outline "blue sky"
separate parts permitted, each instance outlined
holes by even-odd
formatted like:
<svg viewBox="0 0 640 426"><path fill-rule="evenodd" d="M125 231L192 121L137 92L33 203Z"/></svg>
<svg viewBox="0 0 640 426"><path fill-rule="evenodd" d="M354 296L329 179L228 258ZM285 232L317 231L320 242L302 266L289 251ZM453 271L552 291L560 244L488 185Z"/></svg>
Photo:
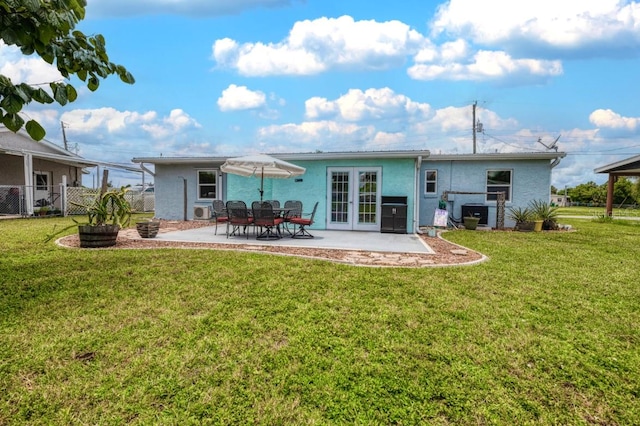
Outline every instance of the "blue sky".
<svg viewBox="0 0 640 426"><path fill-rule="evenodd" d="M640 84L640 2L605 0L560 1L476 0L378 2L355 0L88 0L87 17L77 28L88 34L104 34L111 60L126 66L136 79L135 85L126 85L113 76L103 81L97 93L80 88L78 101L63 107L31 105L24 112L44 123L48 140L62 145L60 122L64 121L69 145L85 158L123 163L140 156L232 156L250 153L429 149L432 153L472 153L472 104L477 102L477 117L485 131L477 135L477 152L542 151L559 136L558 147L568 155L553 172L552 182L558 189L592 180L602 184L606 177L592 173L594 168L640 153ZM0 45L0 72L15 81L42 82L59 79L59 74L37 58L24 58L13 48ZM129 177L113 172L114 184L135 183Z"/></svg>

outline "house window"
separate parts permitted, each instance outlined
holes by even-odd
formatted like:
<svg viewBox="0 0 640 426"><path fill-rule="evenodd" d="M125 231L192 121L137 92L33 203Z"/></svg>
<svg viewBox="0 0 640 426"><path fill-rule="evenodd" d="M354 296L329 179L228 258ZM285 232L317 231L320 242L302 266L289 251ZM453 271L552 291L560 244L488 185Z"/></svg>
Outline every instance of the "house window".
<svg viewBox="0 0 640 426"><path fill-rule="evenodd" d="M198 199L217 199L217 170L198 170Z"/></svg>
<svg viewBox="0 0 640 426"><path fill-rule="evenodd" d="M487 170L486 192L505 192L505 201L511 201L512 170ZM497 194L487 194L486 199L488 201L497 201Z"/></svg>
<svg viewBox="0 0 640 426"><path fill-rule="evenodd" d="M34 174L35 176L36 190L40 190L44 191L48 190L49 184L48 179L48 175L47 173L43 173L35 172Z"/></svg>
<svg viewBox="0 0 640 426"><path fill-rule="evenodd" d="M426 170L425 173L425 194L436 194L437 192L437 171L435 170Z"/></svg>

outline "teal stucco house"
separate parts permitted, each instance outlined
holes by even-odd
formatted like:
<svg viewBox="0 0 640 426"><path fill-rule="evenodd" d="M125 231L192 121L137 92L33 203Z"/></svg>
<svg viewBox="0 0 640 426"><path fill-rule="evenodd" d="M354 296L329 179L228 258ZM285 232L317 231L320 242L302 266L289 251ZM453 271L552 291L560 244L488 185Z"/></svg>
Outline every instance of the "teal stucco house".
<svg viewBox="0 0 640 426"><path fill-rule="evenodd" d="M452 220L460 218L463 210L471 205L485 212L487 226L495 226L495 197L489 194L498 189L505 192L507 205L525 205L532 200L550 200L551 170L565 154L557 152L506 154L431 155L428 150L384 151L270 154L274 157L304 167L306 171L303 175L285 179L264 179L264 200L301 200L307 213L318 203L313 229L353 230L416 233L419 227L433 225L435 209L442 206L443 194L447 193L446 207ZM260 199L260 180L256 177L246 177L223 173L220 168L228 157L145 157L131 160L154 175L156 218L172 220L194 220L194 211L200 213L216 199L245 201L249 207L253 201ZM449 192L467 192L467 194L449 194Z"/></svg>

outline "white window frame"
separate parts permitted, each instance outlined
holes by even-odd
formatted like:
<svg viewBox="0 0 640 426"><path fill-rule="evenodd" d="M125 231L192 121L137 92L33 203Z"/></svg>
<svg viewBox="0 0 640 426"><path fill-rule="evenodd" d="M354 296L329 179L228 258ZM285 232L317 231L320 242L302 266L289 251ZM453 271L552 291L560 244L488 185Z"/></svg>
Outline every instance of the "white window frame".
<svg viewBox="0 0 640 426"><path fill-rule="evenodd" d="M50 174L47 172L34 171L34 185L36 190L41 191L48 191L51 186L51 182L50 184L49 179ZM46 181L44 183L38 182L42 180Z"/></svg>
<svg viewBox="0 0 640 426"><path fill-rule="evenodd" d="M428 169L430 170L425 170L424 181L424 194L427 195L434 195L438 193L437 182L437 177L438 173L437 170L433 169ZM434 189L435 190L429 192L428 187L430 183L433 183ZM435 179L431 180L428 177L430 173L436 174L435 175Z"/></svg>
<svg viewBox="0 0 640 426"><path fill-rule="evenodd" d="M197 199L200 200L207 201L217 199L219 196L219 178L217 169L199 169L196 171L197 177ZM201 197L201 186L213 186L215 195L214 197ZM215 180L214 184L208 183L201 183L200 181L201 177L201 173L209 173L213 175Z"/></svg>
<svg viewBox="0 0 640 426"><path fill-rule="evenodd" d="M485 184L486 192L498 192L500 191L495 191L491 188L500 188L507 187L508 191L505 197L505 202L510 202L513 196L513 169L487 169L485 179ZM509 184L489 184L489 174L493 172L509 172ZM486 194L486 202L495 202L497 199L497 195Z"/></svg>

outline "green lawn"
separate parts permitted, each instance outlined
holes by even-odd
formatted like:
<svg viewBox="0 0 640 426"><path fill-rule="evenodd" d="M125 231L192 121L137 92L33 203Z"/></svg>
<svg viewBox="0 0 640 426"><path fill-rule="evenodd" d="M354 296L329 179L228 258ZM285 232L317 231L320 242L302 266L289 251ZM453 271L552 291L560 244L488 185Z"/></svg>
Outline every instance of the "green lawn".
<svg viewBox="0 0 640 426"><path fill-rule="evenodd" d="M68 223L69 219L0 220L0 424L176 424L374 424L628 425L640 423L640 294L638 266L640 223L566 220L577 232L539 233L454 231L446 234L448 239L488 254L490 261L474 266L423 269L365 268L266 254L200 250L94 250L64 249L42 241L55 224Z"/></svg>
<svg viewBox="0 0 640 426"><path fill-rule="evenodd" d="M604 207L571 206L573 207L566 207L558 208L559 215L572 216L585 216L593 218L602 217L606 214L606 208ZM618 208L614 207L612 212L614 217L632 217L636 218L640 217L640 209L622 208Z"/></svg>

